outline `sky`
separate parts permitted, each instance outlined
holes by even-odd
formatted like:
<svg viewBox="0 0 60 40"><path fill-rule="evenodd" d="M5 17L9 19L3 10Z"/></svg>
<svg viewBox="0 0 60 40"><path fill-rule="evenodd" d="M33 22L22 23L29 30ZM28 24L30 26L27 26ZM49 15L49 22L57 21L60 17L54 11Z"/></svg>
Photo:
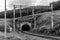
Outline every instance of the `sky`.
<svg viewBox="0 0 60 40"><path fill-rule="evenodd" d="M13 5L16 4L16 5L19 4L19 5L22 4L31 6L32 5L36 6L37 5L41 5L39 6L45 5L43 6L47 5L47 6L52 2L57 1L59 0L6 0L8 2L7 3L6 6L7 4L7 10L11 10ZM3 12L5 8L3 7L5 6L4 2L5 0L4 0L0 0L0 13L2 10Z"/></svg>

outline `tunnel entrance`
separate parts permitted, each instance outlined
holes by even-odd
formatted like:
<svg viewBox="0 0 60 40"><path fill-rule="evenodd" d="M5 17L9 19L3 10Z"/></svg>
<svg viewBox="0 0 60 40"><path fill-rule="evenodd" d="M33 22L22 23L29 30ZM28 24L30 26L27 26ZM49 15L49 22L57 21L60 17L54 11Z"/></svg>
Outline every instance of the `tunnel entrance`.
<svg viewBox="0 0 60 40"><path fill-rule="evenodd" d="M30 26L28 24L24 24L23 26L22 24L22 31L30 31Z"/></svg>

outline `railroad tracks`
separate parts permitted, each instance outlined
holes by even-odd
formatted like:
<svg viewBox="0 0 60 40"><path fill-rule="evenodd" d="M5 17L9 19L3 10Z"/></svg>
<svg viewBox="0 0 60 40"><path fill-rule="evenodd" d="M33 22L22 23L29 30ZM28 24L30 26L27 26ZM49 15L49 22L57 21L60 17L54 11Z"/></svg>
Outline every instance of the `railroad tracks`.
<svg viewBox="0 0 60 40"><path fill-rule="evenodd" d="M37 37L49 39L58 39L59 40L60 38L60 37L56 36L47 35L41 34L34 33L28 32L26 32L26 31L21 33L25 34Z"/></svg>
<svg viewBox="0 0 60 40"><path fill-rule="evenodd" d="M50 39L53 39L60 40L60 37L56 36L52 36L48 35L40 34L28 32L24 31L26 32L21 32L20 30L20 33L15 33L17 32L12 33L8 33L9 37L11 37L9 36L13 37L11 36L23 39L25 34L25 36L29 36L28 35L35 37L40 38ZM4 35L3 34L3 36L4 36ZM22 36L21 37L21 35L22 35Z"/></svg>

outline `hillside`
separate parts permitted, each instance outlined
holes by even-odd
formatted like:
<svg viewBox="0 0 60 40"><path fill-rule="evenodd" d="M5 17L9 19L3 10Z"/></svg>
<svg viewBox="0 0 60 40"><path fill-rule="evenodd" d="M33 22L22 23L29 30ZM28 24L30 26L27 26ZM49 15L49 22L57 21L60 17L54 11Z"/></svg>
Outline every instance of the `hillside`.
<svg viewBox="0 0 60 40"><path fill-rule="evenodd" d="M47 12L51 11L51 10L50 6L32 6L25 8L21 9L22 16L31 15L32 14L32 10L34 7L34 12L35 14ZM55 11L56 10L60 10L60 1L56 1L58 2L54 2L50 3L50 5L53 4L53 10ZM13 18L13 10L8 10L7 13L7 18ZM20 10L18 9L16 9L15 15L16 13L15 17L19 17L20 15ZM4 13L5 15L4 11L2 12L0 12L0 18L4 18Z"/></svg>
<svg viewBox="0 0 60 40"><path fill-rule="evenodd" d="M54 11L55 10L60 10L60 0L59 1L50 3L50 5L53 4Z"/></svg>
<svg viewBox="0 0 60 40"><path fill-rule="evenodd" d="M53 28L52 30L52 26L51 17L51 12L45 12L45 14L38 16L36 22L37 20L36 25L37 23L37 29L33 30L33 32L43 34L49 35L60 36L60 10L56 11L54 11L53 20L53 25L54 23Z"/></svg>
<svg viewBox="0 0 60 40"><path fill-rule="evenodd" d="M32 10L34 7L34 12L35 14L40 13L51 11L49 6L32 6L27 8L21 9L21 12L22 16L31 15L32 14ZM13 18L13 10L8 10L7 13L7 18ZM15 15L16 13L15 17L19 17L20 15L20 10L18 9L16 9L16 11ZM0 12L0 16L1 14L0 18L4 18L4 11L2 12Z"/></svg>

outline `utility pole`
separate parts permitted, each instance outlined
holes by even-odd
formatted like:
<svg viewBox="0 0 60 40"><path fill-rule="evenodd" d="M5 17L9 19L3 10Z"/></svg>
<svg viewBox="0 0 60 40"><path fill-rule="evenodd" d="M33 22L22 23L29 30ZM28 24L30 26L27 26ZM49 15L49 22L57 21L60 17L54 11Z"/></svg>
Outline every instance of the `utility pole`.
<svg viewBox="0 0 60 40"><path fill-rule="evenodd" d="M32 11L34 22L34 30L36 27L36 20L34 12L34 8L33 6Z"/></svg>
<svg viewBox="0 0 60 40"><path fill-rule="evenodd" d="M13 11L13 30L15 33L15 5L13 5L14 10Z"/></svg>
<svg viewBox="0 0 60 40"><path fill-rule="evenodd" d="M17 11L15 11L18 6L19 6L20 10L20 18L21 16L21 6L23 5L13 5L14 10L13 11L13 30L15 33L15 12Z"/></svg>
<svg viewBox="0 0 60 40"><path fill-rule="evenodd" d="M51 20L52 30L53 28L53 24L54 26L53 19L53 4L51 4L51 12L52 12L51 16Z"/></svg>
<svg viewBox="0 0 60 40"><path fill-rule="evenodd" d="M7 28L6 21L6 12L7 14L6 5L6 0L5 1L5 39L7 37L6 32L7 34L6 29Z"/></svg>
<svg viewBox="0 0 60 40"><path fill-rule="evenodd" d="M21 6L23 5L20 5L20 17L22 17L21 12Z"/></svg>

